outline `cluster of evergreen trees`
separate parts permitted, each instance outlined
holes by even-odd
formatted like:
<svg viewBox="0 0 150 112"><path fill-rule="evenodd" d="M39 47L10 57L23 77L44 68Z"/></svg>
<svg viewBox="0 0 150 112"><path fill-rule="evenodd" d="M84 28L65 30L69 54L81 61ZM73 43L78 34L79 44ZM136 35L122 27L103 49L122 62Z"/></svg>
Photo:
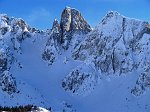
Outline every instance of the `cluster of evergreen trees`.
<svg viewBox="0 0 150 112"><path fill-rule="evenodd" d="M32 105L25 105L27 106L22 106L8 107L4 107L0 106L0 112L4 111L11 112L27 112L32 110L36 110L37 107Z"/></svg>

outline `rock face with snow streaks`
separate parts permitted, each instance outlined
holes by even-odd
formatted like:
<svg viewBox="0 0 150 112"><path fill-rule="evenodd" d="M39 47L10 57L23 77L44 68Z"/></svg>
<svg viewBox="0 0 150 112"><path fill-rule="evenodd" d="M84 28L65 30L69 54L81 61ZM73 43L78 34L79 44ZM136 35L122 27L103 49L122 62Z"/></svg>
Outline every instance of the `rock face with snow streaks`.
<svg viewBox="0 0 150 112"><path fill-rule="evenodd" d="M84 34L82 35L86 34L91 31L91 27L90 26L85 20L82 16L80 12L78 10L70 8L71 7L66 7L63 11L61 15L61 20L59 25L59 23L56 19L54 20L50 36L45 47L45 49L43 55L43 59L47 61L48 61L49 64L52 64L55 60L55 56L56 58L59 53L60 55L60 50L62 49L66 50L70 48L69 47L74 38L76 38L78 37L73 35L79 35Z"/></svg>
<svg viewBox="0 0 150 112"><path fill-rule="evenodd" d="M85 38L86 38L74 51L72 55L72 57L76 60L80 60L87 64L92 66L97 71L102 75L120 75L124 74L126 75L136 70L142 69L143 72L149 65L149 57L144 54L150 55L149 54L149 38L150 38L148 25L150 24L147 22L142 21L125 17L121 15L117 12L112 12L112 11L107 14L106 15L95 29L88 34L87 34Z"/></svg>
<svg viewBox="0 0 150 112"><path fill-rule="evenodd" d="M11 94L17 92L17 87L15 78L12 76L13 75L8 72L10 71L5 71L1 74L0 75L0 85L1 89L9 94Z"/></svg>

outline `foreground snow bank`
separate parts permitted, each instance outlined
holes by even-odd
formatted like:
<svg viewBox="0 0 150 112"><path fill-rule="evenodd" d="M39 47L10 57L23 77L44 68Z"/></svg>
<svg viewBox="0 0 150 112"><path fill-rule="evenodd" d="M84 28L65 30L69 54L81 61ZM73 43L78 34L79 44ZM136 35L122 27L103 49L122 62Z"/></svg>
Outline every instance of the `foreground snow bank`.
<svg viewBox="0 0 150 112"><path fill-rule="evenodd" d="M31 111L29 112L51 112L41 107L38 107L38 108L34 110L34 109Z"/></svg>

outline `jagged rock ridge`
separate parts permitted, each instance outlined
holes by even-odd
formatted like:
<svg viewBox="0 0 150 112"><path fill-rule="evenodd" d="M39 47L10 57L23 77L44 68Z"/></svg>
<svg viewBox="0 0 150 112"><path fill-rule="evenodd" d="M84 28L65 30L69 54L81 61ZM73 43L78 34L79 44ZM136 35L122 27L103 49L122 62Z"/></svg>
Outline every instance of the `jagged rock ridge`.
<svg viewBox="0 0 150 112"><path fill-rule="evenodd" d="M22 45L21 45L25 39L33 37L38 34L42 32L34 28L32 28L28 25L25 22L25 21L19 18L9 17L5 14L0 14L0 86L2 90L9 94L18 93L19 91L17 88L16 80L14 76L10 71L14 66L16 64L18 68L22 68L22 65L20 61L18 60L16 56L22 54Z"/></svg>
<svg viewBox="0 0 150 112"><path fill-rule="evenodd" d="M61 15L61 18L60 25L57 19L54 20L51 32L51 34L47 42L43 55L43 59L49 61L49 64L51 64L55 61L55 57L60 53L60 49L64 49L67 50L69 48L70 44L73 39L74 38L72 37L77 38L77 37L73 35L87 34L92 30L90 26L82 16L80 12L78 10L68 7L66 7L63 11Z"/></svg>

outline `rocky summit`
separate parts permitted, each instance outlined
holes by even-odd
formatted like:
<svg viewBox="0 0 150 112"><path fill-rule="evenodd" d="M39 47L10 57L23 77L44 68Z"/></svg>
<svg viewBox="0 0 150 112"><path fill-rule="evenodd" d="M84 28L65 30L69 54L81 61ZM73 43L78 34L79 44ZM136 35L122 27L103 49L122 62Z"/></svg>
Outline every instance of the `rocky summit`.
<svg viewBox="0 0 150 112"><path fill-rule="evenodd" d="M51 34L47 42L44 53L43 54L43 58L44 60L48 60L50 64L54 62L55 58L55 54L56 56L60 50L61 49L68 50L71 45L71 43L75 40L73 39L80 40L77 38L79 37L74 35L84 35L88 33L92 30L90 26L82 16L80 12L78 10L68 7L66 7L63 11L61 15L61 18L60 25L57 19L54 20L53 25L51 30ZM54 44L51 44L52 43ZM57 52L54 52L55 51Z"/></svg>
<svg viewBox="0 0 150 112"><path fill-rule="evenodd" d="M0 106L9 106L28 105L30 104L47 108L51 111L56 112L92 112L95 110L94 112L138 112L149 112L150 108L149 98L150 94L150 25L148 22L132 18L129 18L122 15L115 11L109 11L101 20L95 28L91 28L80 12L74 8L66 7L62 12L60 21L56 19L53 22L52 28L45 31L43 31L30 27L23 19L10 17L5 14L0 14Z"/></svg>

